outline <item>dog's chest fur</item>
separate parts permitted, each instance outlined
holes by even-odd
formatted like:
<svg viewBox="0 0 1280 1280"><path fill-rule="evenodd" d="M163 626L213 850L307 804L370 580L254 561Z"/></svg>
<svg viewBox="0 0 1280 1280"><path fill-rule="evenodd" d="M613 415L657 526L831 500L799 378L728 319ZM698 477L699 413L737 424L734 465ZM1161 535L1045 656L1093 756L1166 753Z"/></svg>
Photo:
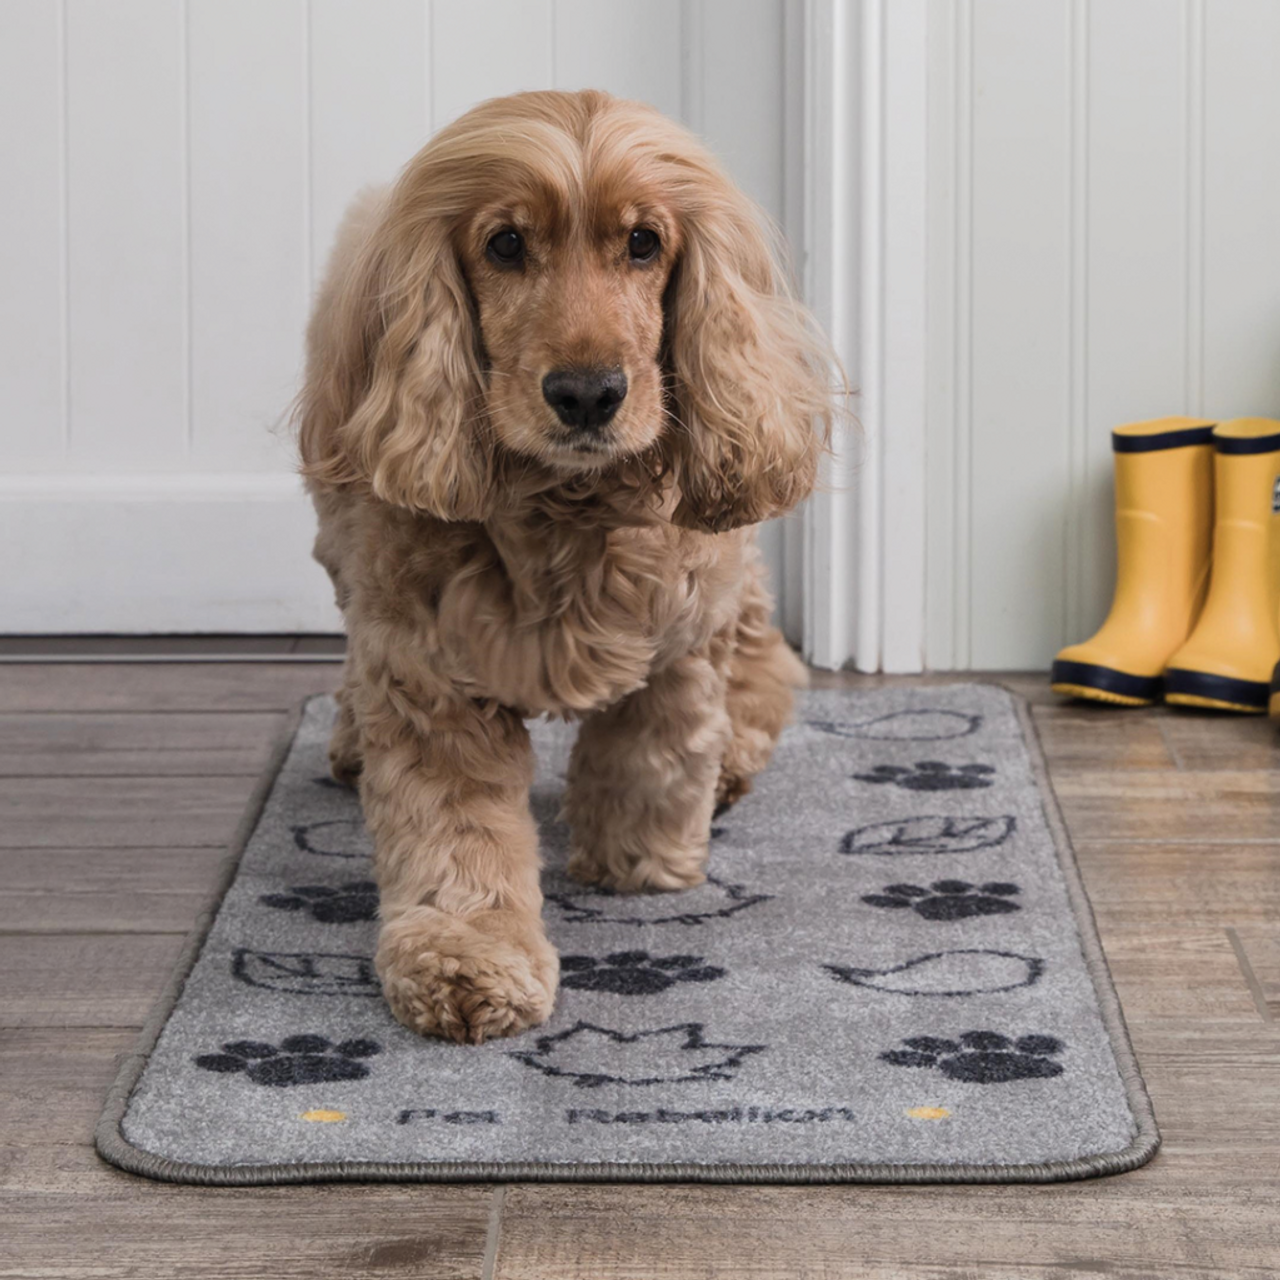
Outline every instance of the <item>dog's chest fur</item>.
<svg viewBox="0 0 1280 1280"><path fill-rule="evenodd" d="M362 563L345 574L363 597L359 613L400 630L431 673L476 698L492 699L530 714L573 714L609 705L643 685L651 672L690 652L705 649L736 617L743 576L743 552L750 530L708 536L661 522L612 528L534 513L477 524L444 523L369 503L363 513Z"/></svg>

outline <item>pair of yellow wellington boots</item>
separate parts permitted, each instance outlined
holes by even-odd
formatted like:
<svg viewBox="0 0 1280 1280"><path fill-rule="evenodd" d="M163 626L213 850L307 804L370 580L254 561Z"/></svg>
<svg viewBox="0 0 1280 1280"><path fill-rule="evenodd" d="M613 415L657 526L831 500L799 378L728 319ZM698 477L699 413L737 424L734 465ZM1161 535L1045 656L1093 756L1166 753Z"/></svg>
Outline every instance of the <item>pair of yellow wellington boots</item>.
<svg viewBox="0 0 1280 1280"><path fill-rule="evenodd" d="M1219 423L1187 418L1168 418L1122 426L1114 432L1118 580L1111 610L1101 629L1089 641L1062 649L1052 667L1052 686L1057 693L1124 706L1144 706L1163 698L1168 703L1246 713L1266 713L1270 697L1280 714L1280 429L1280 420L1245 418Z"/></svg>

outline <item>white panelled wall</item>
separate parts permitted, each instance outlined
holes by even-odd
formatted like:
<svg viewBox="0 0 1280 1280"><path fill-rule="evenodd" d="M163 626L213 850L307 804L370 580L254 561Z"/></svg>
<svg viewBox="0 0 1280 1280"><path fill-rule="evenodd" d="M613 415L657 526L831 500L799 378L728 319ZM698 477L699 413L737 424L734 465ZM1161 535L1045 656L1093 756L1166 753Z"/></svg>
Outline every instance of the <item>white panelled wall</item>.
<svg viewBox="0 0 1280 1280"><path fill-rule="evenodd" d="M1059 646L1090 634L1105 614L1114 580L1110 429L1126 421L1167 415L1280 416L1280 80L1280 3L1257 0L930 0L930 112L928 298L928 512L927 663L938 668L1046 667Z"/></svg>
<svg viewBox="0 0 1280 1280"><path fill-rule="evenodd" d="M296 480L286 413L297 386L307 305L343 207L363 184L389 180L434 130L484 98L523 89L600 87L649 102L696 127L765 210L781 221L788 173L784 150L787 11L783 0L484 0L2 0L0 11L0 537L0 631L13 632L336 630L338 622L325 575L310 559L313 516ZM782 530L768 530L765 543L781 580Z"/></svg>
<svg viewBox="0 0 1280 1280"><path fill-rule="evenodd" d="M299 495L284 416L295 389L307 303L341 210L361 184L390 178L432 131L480 99L521 88L598 86L650 101L698 130L793 240L806 288L860 394L822 491L805 512L765 532L787 630L817 663L875 669L1045 667L1060 645L1088 634L1104 614L1113 578L1109 430L1122 421L1168 414L1280 414L1280 76L1280 5L1273 0L648 0L2 0L0 33L0 631L328 630L337 625L324 576L310 561L311 512Z"/></svg>

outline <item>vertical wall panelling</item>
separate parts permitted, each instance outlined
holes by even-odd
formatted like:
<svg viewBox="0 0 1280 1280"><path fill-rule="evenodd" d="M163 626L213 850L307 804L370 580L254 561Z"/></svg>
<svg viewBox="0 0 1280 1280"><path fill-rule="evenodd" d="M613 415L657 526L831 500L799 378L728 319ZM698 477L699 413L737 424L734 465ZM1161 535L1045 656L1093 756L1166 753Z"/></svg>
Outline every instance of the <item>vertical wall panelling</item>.
<svg viewBox="0 0 1280 1280"><path fill-rule="evenodd" d="M1067 365L1066 406L1068 473L1067 496L1062 528L1064 573L1063 632L1069 635L1082 634L1082 552L1089 492L1085 484L1088 455L1088 291L1090 155L1090 0L1070 0L1068 42L1068 226Z"/></svg>
<svg viewBox="0 0 1280 1280"><path fill-rule="evenodd" d="M1087 102L1074 92L1076 145L1087 138L1087 153L1076 158L1073 197L1073 344L1077 357L1071 398L1073 413L1071 515L1075 523L1067 546L1069 579L1076 595L1068 595L1064 635L1073 640L1093 633L1108 608L1114 577L1114 502L1110 432L1115 425L1141 418L1198 411L1186 396L1185 336L1189 319L1185 294L1185 137L1183 13L1163 0L1094 1L1088 8L1087 48L1075 68L1077 83L1087 75Z"/></svg>
<svg viewBox="0 0 1280 1280"><path fill-rule="evenodd" d="M1063 525L1069 463L1067 448L1070 139L1068 126L1070 14L1067 6L1052 6L1055 21L1046 20L1046 7L1012 0L981 0L974 8L973 258L971 603L973 634L972 662L983 668L1047 662L1063 636Z"/></svg>
<svg viewBox="0 0 1280 1280"><path fill-rule="evenodd" d="M784 218L784 112L783 7L782 0L684 0L682 49L683 67L682 97L684 122L707 143L742 187L776 224ZM776 596L785 578L784 545L787 523L797 523L799 516L767 523L758 534Z"/></svg>
<svg viewBox="0 0 1280 1280"><path fill-rule="evenodd" d="M1208 413L1225 417L1252 414L1280 417L1280 237L1277 233L1277 211L1280 207L1280 83L1275 71L1280 42L1280 5L1264 0L1216 0L1203 6L1204 57L1204 286L1203 297L1204 399Z"/></svg>
<svg viewBox="0 0 1280 1280"><path fill-rule="evenodd" d="M439 129L482 100L518 91L553 87L554 33L558 25L554 0L488 0L481 4L471 0L427 0L431 9L431 62L430 75L434 131Z"/></svg>
<svg viewBox="0 0 1280 1280"><path fill-rule="evenodd" d="M856 164L858 116L855 78L859 48L857 27L851 7L838 0L805 0L805 293L854 386L858 383L857 175ZM859 437L846 421L836 424L832 455L824 465L823 484L804 508L804 655L818 667L839 668L854 655L853 612L857 587L854 536L856 513L853 488L861 456Z"/></svg>
<svg viewBox="0 0 1280 1280"><path fill-rule="evenodd" d="M1003 0L930 0L930 168L928 415L928 661L936 667L1043 667L1061 644L1089 633L1105 613L1115 577L1109 429L1125 420L1179 413L1218 415L1280 412L1280 241L1272 229L1280 182L1276 166L1260 160L1280 151L1280 90L1269 68L1280 42L1280 10L1266 0L1064 0L1034 5Z"/></svg>
<svg viewBox="0 0 1280 1280"><path fill-rule="evenodd" d="M880 0L861 0L860 63L858 210L854 223L859 237L858 281L859 407L863 434L860 464L854 478L854 575L853 660L859 671L879 671L882 657L883 587L883 557L887 549L883 535L884 400L885 244L885 98L886 88L885 7ZM835 233L850 235L849 221Z"/></svg>
<svg viewBox="0 0 1280 1280"><path fill-rule="evenodd" d="M309 281L309 254L305 235L307 200L305 164L307 100L305 0L279 0L267 6L255 0L191 0L189 7L187 112L188 116L191 440L197 470L287 470L292 464L292 445L281 425L296 389Z"/></svg>
<svg viewBox="0 0 1280 1280"><path fill-rule="evenodd" d="M880 538L881 666L887 671L912 672L923 668L926 544L925 465L927 138L927 89L928 57L926 0L896 0L884 6L883 61L882 193L879 245L883 264L879 346L880 442L882 460ZM864 342L864 368L871 364L871 351Z"/></svg>
<svg viewBox="0 0 1280 1280"><path fill-rule="evenodd" d="M187 454L186 319L184 234L184 7L169 0L117 0L109 5L69 0L67 15L68 194L70 447L75 466L101 471L172 470L184 465Z"/></svg>
<svg viewBox="0 0 1280 1280"><path fill-rule="evenodd" d="M1205 153L1206 131L1205 72L1205 0L1181 0L1183 20L1184 184L1184 343L1183 352L1186 413L1201 417L1210 411L1204 400L1205 348L1204 320L1205 282Z"/></svg>
<svg viewBox="0 0 1280 1280"><path fill-rule="evenodd" d="M643 99L674 118L683 118L681 40L682 25L681 0L650 0L644 5L601 4L598 0L554 0L554 64L555 86L564 89L601 88L622 97Z"/></svg>
<svg viewBox="0 0 1280 1280"><path fill-rule="evenodd" d="M857 8L829 0L812 0L808 8L806 247L806 290L858 395L853 403L858 425L841 423L825 486L807 506L805 556L805 652L817 666L836 667L852 662L859 670L919 670L923 663L926 552L924 518L926 291L925 284L928 42L926 0L866 0Z"/></svg>
<svg viewBox="0 0 1280 1280"><path fill-rule="evenodd" d="M309 0L308 149L310 229L308 290L322 271L339 222L356 192L369 185L389 183L426 140L430 126L427 98L428 17L426 0L381 0L375 5L353 5L347 0Z"/></svg>
<svg viewBox="0 0 1280 1280"><path fill-rule="evenodd" d="M305 314L342 212L362 185L390 180L429 134L481 99L523 88L596 86L649 101L704 133L740 183L795 234L802 183L801 5L790 0L658 0L645 8L588 0L385 0L366 5L345 0L9 0L0 6L0 160L10 181L0 188L0 263L8 303L0 317L0 441L10 473L0 477L0 541L22 541L32 553L5 563L6 628L21 630L330 629L336 621L327 582L307 554L314 518L296 480L288 437L273 433L297 386ZM796 563L796 540L775 526L763 534L775 571ZM799 572L777 584L797 627Z"/></svg>
<svg viewBox="0 0 1280 1280"><path fill-rule="evenodd" d="M0 309L0 451L9 467L55 467L64 453L65 411L64 400L65 242L62 6L49 0L18 0L0 7L0 174L0 276L7 302Z"/></svg>
<svg viewBox="0 0 1280 1280"><path fill-rule="evenodd" d="M782 222L792 253L797 286L804 280L805 174L805 123L806 89L804 76L806 55L805 6L792 2L782 4L782 53L783 75L780 111L783 120L782 189ZM782 531L781 566L773 581L778 603L779 621L790 644L803 647L804 612L804 514L799 510L780 521Z"/></svg>
<svg viewBox="0 0 1280 1280"><path fill-rule="evenodd" d="M972 94L969 90L972 22L970 0L928 0L928 207L926 252L927 318L925 377L927 447L926 486L927 569L925 599L926 633L925 665L940 669L967 665L968 627L960 561L967 546L967 511L961 500L967 489L967 354L961 350L969 332L966 275L969 211L966 199Z"/></svg>

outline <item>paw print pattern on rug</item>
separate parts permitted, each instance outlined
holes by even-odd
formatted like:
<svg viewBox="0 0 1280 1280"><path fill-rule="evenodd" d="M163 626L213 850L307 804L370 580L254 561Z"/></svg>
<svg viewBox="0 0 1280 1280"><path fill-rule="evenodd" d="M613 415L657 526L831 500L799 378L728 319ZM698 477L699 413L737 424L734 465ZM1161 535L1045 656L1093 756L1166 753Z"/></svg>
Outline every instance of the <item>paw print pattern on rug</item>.
<svg viewBox="0 0 1280 1280"><path fill-rule="evenodd" d="M1004 992L1035 985L1043 975L1046 965L1042 958L993 949L968 948L929 953L883 969L832 965L822 966L840 982L905 996L957 997Z"/></svg>
<svg viewBox="0 0 1280 1280"><path fill-rule="evenodd" d="M295 846L303 852L320 856L347 859L371 858L373 849L371 839L362 819L334 819L293 826L292 831Z"/></svg>
<svg viewBox="0 0 1280 1280"><path fill-rule="evenodd" d="M579 990L600 991L621 995L650 995L659 994L680 983L713 981L725 975L723 969L705 965L700 956L682 955L654 958L647 951L638 950L611 953L600 959L583 955L562 956L561 961L561 986Z"/></svg>
<svg viewBox="0 0 1280 1280"><path fill-rule="evenodd" d="M350 1039L335 1045L325 1036L304 1034L287 1037L278 1046L265 1042L246 1040L229 1042L222 1045L222 1053L199 1055L193 1060L198 1067L216 1073L243 1073L257 1085L283 1087L359 1080L369 1076L369 1068L362 1060L382 1052L379 1044L369 1039Z"/></svg>
<svg viewBox="0 0 1280 1280"><path fill-rule="evenodd" d="M809 720L807 724L823 732L844 738L885 741L938 741L967 736L976 732L983 722L983 716L942 709L913 709L888 713L865 721L855 723Z"/></svg>
<svg viewBox="0 0 1280 1280"><path fill-rule="evenodd" d="M838 847L842 854L888 856L930 854L960 854L1002 846L1016 830L1016 817L1012 815L993 817L955 817L940 815L921 815L872 824L846 832Z"/></svg>
<svg viewBox="0 0 1280 1280"><path fill-rule="evenodd" d="M1055 1058L1066 1048L1062 1041L1048 1035L1025 1035L1014 1040L1002 1034L990 1031L972 1031L961 1034L956 1040L927 1036L915 1037L903 1040L904 1049L880 1053L880 1059L895 1066L936 1068L951 1079L968 1083L992 1084L1039 1078L1051 1078L1063 1074L1065 1067Z"/></svg>
<svg viewBox="0 0 1280 1280"><path fill-rule="evenodd" d="M565 1078L580 1088L593 1088L608 1084L643 1086L732 1080L749 1056L764 1052L768 1046L713 1042L705 1037L703 1023L691 1022L656 1029L629 1032L580 1021L567 1030L538 1038L531 1050L509 1051L508 1056L548 1076Z"/></svg>
<svg viewBox="0 0 1280 1280"><path fill-rule="evenodd" d="M709 872L703 885L676 893L650 894L626 894L598 886L584 886L554 872L544 890L545 901L560 912L565 923L618 924L640 927L673 924L696 926L728 917L770 899L771 895L751 892L744 885L725 882Z"/></svg>
<svg viewBox="0 0 1280 1280"><path fill-rule="evenodd" d="M977 917L1012 913L1020 909L1020 905L1010 899L1021 892L1018 885L1005 882L988 882L978 885L959 880L943 880L934 882L928 887L902 883L889 885L881 893L862 896L861 900L868 905L886 909L911 909L924 919L935 922L964 920Z"/></svg>
<svg viewBox="0 0 1280 1280"><path fill-rule="evenodd" d="M341 953L256 951L249 948L238 948L233 954L231 971L233 978L247 985L284 993L333 997L359 996L366 997L381 997L381 986L375 971L372 957Z"/></svg>
<svg viewBox="0 0 1280 1280"><path fill-rule="evenodd" d="M340 924L373 921L377 918L378 904L378 890L375 882L366 880L348 882L335 887L316 885L290 886L287 892L263 895L259 900L265 905L285 911L307 911L316 922L327 924Z"/></svg>
<svg viewBox="0 0 1280 1280"><path fill-rule="evenodd" d="M890 784L914 792L933 792L985 788L991 786L995 770L992 766L978 763L954 766L941 761L917 761L912 768L893 765L874 765L869 772L851 775L854 779L875 784Z"/></svg>

